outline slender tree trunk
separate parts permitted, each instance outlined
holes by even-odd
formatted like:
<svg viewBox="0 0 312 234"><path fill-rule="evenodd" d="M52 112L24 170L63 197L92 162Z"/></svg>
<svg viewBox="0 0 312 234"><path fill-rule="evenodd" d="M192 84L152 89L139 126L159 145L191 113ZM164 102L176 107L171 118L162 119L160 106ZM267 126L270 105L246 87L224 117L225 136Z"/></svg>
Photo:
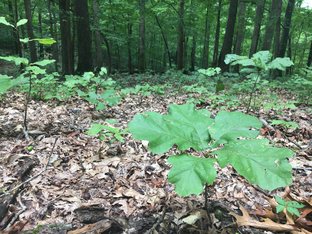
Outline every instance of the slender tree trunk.
<svg viewBox="0 0 312 234"><path fill-rule="evenodd" d="M130 74L133 74L134 72L133 68L132 55L132 42L131 44L132 40L132 23L128 23L128 70Z"/></svg>
<svg viewBox="0 0 312 234"><path fill-rule="evenodd" d="M103 65L104 60L102 44L102 40L100 32L100 7L98 1L99 0L93 0L92 2L93 16L94 28L95 26L94 32L94 36L95 54L95 67L98 69L100 69Z"/></svg>
<svg viewBox="0 0 312 234"><path fill-rule="evenodd" d="M30 0L24 0L24 4L26 17L28 21L27 24L27 32L29 39L33 39L35 38L34 36L32 20L31 5L31 4ZM30 61L33 62L37 61L38 60L36 48L36 44L35 41L29 41L30 58Z"/></svg>
<svg viewBox="0 0 312 234"><path fill-rule="evenodd" d="M138 67L140 72L144 72L145 70L146 63L145 59L145 0L138 0L139 2L139 13L140 17L139 28L139 47L138 56L139 54L138 61Z"/></svg>
<svg viewBox="0 0 312 234"><path fill-rule="evenodd" d="M278 19L280 16L279 6L282 4L282 0L272 0L271 7L268 20L266 25L264 39L263 38L262 50L270 50L271 48L274 35L274 33Z"/></svg>
<svg viewBox="0 0 312 234"><path fill-rule="evenodd" d="M253 57L251 56L257 52L257 50L259 41L261 25L264 13L265 5L266 0L258 0L257 2L256 15L254 23L254 28L253 32L251 45L249 53L249 57Z"/></svg>
<svg viewBox="0 0 312 234"><path fill-rule="evenodd" d="M178 18L179 16L178 25L178 36L177 55L177 68L178 70L182 70L184 67L185 46L185 42L184 23L184 14L185 0L180 0L179 3L179 13Z"/></svg>
<svg viewBox="0 0 312 234"><path fill-rule="evenodd" d="M49 17L49 31L51 36L55 41L56 39L56 43L52 45L52 56L55 61L55 70L58 71L59 54L58 47L58 41L56 28L55 23L56 22L55 15L53 15L51 8L51 4L54 5L53 1L49 0L48 1L47 5Z"/></svg>
<svg viewBox="0 0 312 234"><path fill-rule="evenodd" d="M238 15L238 23L236 35L235 53L235 54L240 55L242 52L242 47L244 40L245 36L246 24L246 10L247 6L245 1L241 0L240 0L239 4Z"/></svg>
<svg viewBox="0 0 312 234"><path fill-rule="evenodd" d="M195 28L196 27L194 27L191 32L192 34L192 43L191 47L190 62L190 71L195 71L196 61L196 48L197 32ZM195 10L196 10L194 3L194 0L191 0L191 23L192 25L196 25L196 14ZM187 50L187 47L186 46L185 51Z"/></svg>
<svg viewBox="0 0 312 234"><path fill-rule="evenodd" d="M78 62L76 71L79 73L82 73L93 70L92 57L92 49L91 42L92 44L89 18L88 5L88 1L86 0L75 0L75 14L77 18L76 25L77 33L78 55Z"/></svg>
<svg viewBox="0 0 312 234"><path fill-rule="evenodd" d="M190 71L195 71L196 61L196 35L193 35L192 40L191 58Z"/></svg>
<svg viewBox="0 0 312 234"><path fill-rule="evenodd" d="M287 46L287 42L289 41L289 35L291 26L292 16L295 6L295 0L289 0L288 3L285 14L283 31L280 44L279 57L284 57L285 55L286 50Z"/></svg>
<svg viewBox="0 0 312 234"><path fill-rule="evenodd" d="M62 57L62 73L65 75L69 74L73 74L74 70L74 62L73 57L72 42L71 38L72 38L71 30L70 11L70 0L59 0L60 16L60 25L61 35Z"/></svg>
<svg viewBox="0 0 312 234"><path fill-rule="evenodd" d="M312 63L312 39L311 42L310 47L309 54L307 62L307 66L310 67Z"/></svg>
<svg viewBox="0 0 312 234"><path fill-rule="evenodd" d="M281 21L282 3L284 2L280 1L279 2L277 10L277 18L274 32L273 49L273 53L274 57L278 57L279 52L280 48L280 39L281 25Z"/></svg>
<svg viewBox="0 0 312 234"><path fill-rule="evenodd" d="M42 20L42 14L40 9L38 12L38 26L40 38L43 38ZM39 47L39 55L40 59L43 59L44 55L44 49L42 44L40 44Z"/></svg>
<svg viewBox="0 0 312 234"><path fill-rule="evenodd" d="M160 23L159 17L155 14L155 16L156 22L159 28L160 28L161 36L162 34L162 39L163 39L166 51L168 57L169 67L172 68L171 56L169 47L168 42L163 29Z"/></svg>
<svg viewBox="0 0 312 234"><path fill-rule="evenodd" d="M20 42L20 35L18 27L15 31L15 44L17 48L17 54L21 57L23 57L22 46ZM16 25L19 16L18 15L18 9L17 0L13 0L14 8L13 16L14 20L14 24Z"/></svg>
<svg viewBox="0 0 312 234"><path fill-rule="evenodd" d="M206 15L205 18L205 28L204 39L204 43L202 57L202 68L206 69L208 68L209 58L209 50L210 36L210 32L211 24L209 18L209 13L211 5L210 1L207 1Z"/></svg>
<svg viewBox="0 0 312 234"><path fill-rule="evenodd" d="M215 36L214 46L213 61L212 65L214 66L218 66L218 62L219 48L220 30L221 20L222 0L218 0L218 11L217 20Z"/></svg>
<svg viewBox="0 0 312 234"><path fill-rule="evenodd" d="M218 63L220 68L223 70L221 71L225 71L229 68L228 67L224 62L224 61L226 54L230 54L232 51L233 40L235 25L236 18L238 5L238 0L230 0L230 3L228 17L225 35L224 38L223 45L220 54Z"/></svg>

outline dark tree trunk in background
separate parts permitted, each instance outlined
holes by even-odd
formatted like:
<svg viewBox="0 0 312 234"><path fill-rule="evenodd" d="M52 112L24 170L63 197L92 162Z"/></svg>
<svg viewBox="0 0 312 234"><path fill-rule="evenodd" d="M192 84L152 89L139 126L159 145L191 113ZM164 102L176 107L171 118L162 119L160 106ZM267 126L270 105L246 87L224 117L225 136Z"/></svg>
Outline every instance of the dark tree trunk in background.
<svg viewBox="0 0 312 234"><path fill-rule="evenodd" d="M222 2L222 0L218 0L218 11L217 20L215 36L214 46L213 61L212 66L218 66L218 62L219 48L220 28L221 22L220 23L221 18Z"/></svg>
<svg viewBox="0 0 312 234"><path fill-rule="evenodd" d="M257 3L256 14L254 24L254 28L253 32L251 45L249 53L249 57L253 57L251 56L257 52L257 50L259 41L261 25L264 13L265 5L265 1L267 0L258 0Z"/></svg>
<svg viewBox="0 0 312 234"><path fill-rule="evenodd" d="M82 73L93 70L92 57L91 35L89 19L88 5L88 1L86 0L75 0L75 14L77 18L76 21L77 38L78 56L78 62L76 72L81 73Z"/></svg>
<svg viewBox="0 0 312 234"><path fill-rule="evenodd" d="M229 68L228 67L224 62L225 57L226 55L231 53L232 51L233 40L235 25L236 18L238 5L238 0L230 0L230 3L228 17L225 35L224 38L223 45L220 54L218 63L220 68L223 70L221 71L225 71Z"/></svg>
<svg viewBox="0 0 312 234"><path fill-rule="evenodd" d="M279 1L279 2L276 13L277 17L274 33L273 48L273 55L274 57L278 57L279 52L280 48L280 41L281 23L281 18L282 6L283 2L281 1Z"/></svg>
<svg viewBox="0 0 312 234"><path fill-rule="evenodd" d="M202 57L202 68L206 69L208 68L209 58L209 50L210 36L210 32L211 24L209 18L209 13L211 9L211 4L209 0L207 2L207 6L205 20L205 26L204 41Z"/></svg>
<svg viewBox="0 0 312 234"><path fill-rule="evenodd" d="M247 3L242 0L239 1L238 16L238 22L236 36L235 50L234 53L238 55L241 55L242 51L242 48L245 36L246 24L246 11Z"/></svg>
<svg viewBox="0 0 312 234"><path fill-rule="evenodd" d="M71 37L72 39L71 31L70 10L70 0L59 0L60 16L60 26L61 34L62 56L62 73L65 75L69 74L73 74L74 70L74 60L73 55L72 42Z"/></svg>
<svg viewBox="0 0 312 234"><path fill-rule="evenodd" d="M131 75L132 74L134 73L132 59L132 23L128 23L128 71Z"/></svg>
<svg viewBox="0 0 312 234"><path fill-rule="evenodd" d="M195 71L196 61L196 35L193 35L192 40L191 58L190 69L190 71Z"/></svg>
<svg viewBox="0 0 312 234"><path fill-rule="evenodd" d="M308 67L310 67L312 63L312 39L311 42L309 54L307 64Z"/></svg>
<svg viewBox="0 0 312 234"><path fill-rule="evenodd" d="M145 70L146 63L145 59L145 1L147 0L139 0L139 13L140 17L139 28L139 39L138 64L138 68L140 72L144 72Z"/></svg>
<svg viewBox="0 0 312 234"><path fill-rule="evenodd" d="M35 38L34 36L32 20L31 5L31 4L30 0L24 0L24 4L26 17L28 21L27 24L27 31L28 37L29 39L33 39ZM29 41L30 58L30 61L33 62L37 61L38 60L36 48L36 42L34 41Z"/></svg>
<svg viewBox="0 0 312 234"><path fill-rule="evenodd" d="M179 3L179 9L178 14L179 12L178 18L179 16L178 23L178 37L177 54L177 68L178 70L182 70L184 68L185 44L184 22L184 14L185 0L180 0Z"/></svg>
<svg viewBox="0 0 312 234"><path fill-rule="evenodd" d="M268 20L266 25L264 39L263 38L262 50L270 50L271 48L275 30L277 21L280 16L279 6L282 4L282 0L272 0L271 7Z"/></svg>
<svg viewBox="0 0 312 234"><path fill-rule="evenodd" d="M92 2L93 16L94 28L95 26L94 32L94 36L95 54L95 63L94 63L96 68L99 69L103 66L104 60L102 44L103 44L101 35L100 30L100 9L99 5L98 0L93 0Z"/></svg>
<svg viewBox="0 0 312 234"><path fill-rule="evenodd" d="M194 27L191 32L192 34L192 42L190 58L190 71L195 71L196 61L196 48L197 32L195 27ZM195 9L194 0L191 0L191 25L196 25L196 16ZM187 47L184 49L187 50Z"/></svg>
<svg viewBox="0 0 312 234"><path fill-rule="evenodd" d="M288 3L285 14L284 22L283 27L283 31L280 43L279 56L280 57L284 57L285 55L286 50L287 46L287 42L289 41L289 35L291 26L292 16L294 10L295 4L295 0L289 0Z"/></svg>
<svg viewBox="0 0 312 234"><path fill-rule="evenodd" d="M38 13L38 26L40 38L43 38L42 20L42 14L41 12L43 11L39 10ZM44 49L42 44L40 44L39 47L39 55L40 59L43 59L44 55Z"/></svg>
<svg viewBox="0 0 312 234"><path fill-rule="evenodd" d="M170 51L169 47L168 42L163 29L160 23L159 17L156 14L155 16L156 22L158 26L160 29L161 34L165 45L166 53L168 57L169 67L172 68L171 57Z"/></svg>
<svg viewBox="0 0 312 234"><path fill-rule="evenodd" d="M52 56L54 60L56 60L55 64L55 68L58 73L59 52L58 49L58 41L57 34L56 19L55 15L53 12L51 8L51 5L54 6L54 2L50 0L48 0L47 5L49 17L49 31L51 36L55 41L56 39L56 43L52 45Z"/></svg>

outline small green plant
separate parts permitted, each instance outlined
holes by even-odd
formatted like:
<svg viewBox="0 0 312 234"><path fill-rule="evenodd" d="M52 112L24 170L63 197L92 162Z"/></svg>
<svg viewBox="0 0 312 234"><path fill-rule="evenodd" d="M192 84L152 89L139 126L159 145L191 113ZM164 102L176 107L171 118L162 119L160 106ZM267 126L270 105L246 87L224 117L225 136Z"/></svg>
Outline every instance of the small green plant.
<svg viewBox="0 0 312 234"><path fill-rule="evenodd" d="M247 106L247 113L250 111L251 103L254 96L258 84L261 79L268 75L269 70L276 70L285 71L289 67L294 65L292 61L288 57L282 58L276 58L272 61L272 54L268 51L259 51L250 58L246 56L241 56L234 54L228 54L225 59L225 63L232 66L241 65L243 68L240 73L246 73L248 78L253 80L253 85L252 85Z"/></svg>
<svg viewBox="0 0 312 234"><path fill-rule="evenodd" d="M87 132L88 135L93 136L98 136L100 140L112 139L112 141L124 142L124 136L127 132L124 130L122 130L119 128L114 127L107 123L104 125L96 123L93 123L90 128Z"/></svg>
<svg viewBox="0 0 312 234"><path fill-rule="evenodd" d="M295 122L291 121L279 120L273 120L271 123L271 125L279 125L283 126L287 128L294 129L296 129L300 126Z"/></svg>
<svg viewBox="0 0 312 234"><path fill-rule="evenodd" d="M195 110L194 105L190 104L183 105L173 105L169 106L169 112L166 116L153 112L149 112L141 114L137 114L129 124L129 130L135 139L146 140L149 142L149 150L153 153L162 154L168 151L175 145L181 153L169 157L168 162L173 166L168 175L169 182L174 183L176 192L182 196L202 193L204 186L213 184L217 174L214 164L218 163L222 168L228 165L232 165L237 172L244 177L251 183L259 186L264 189L271 190L288 185L292 182L291 166L288 162L288 158L293 156L293 152L285 148L277 148L270 145L268 139L256 139L259 133L262 123L255 117L238 112L228 112L222 111L218 113L215 119L210 118L211 114L206 110ZM186 152L190 148L203 152L203 157L194 156Z"/></svg>
<svg viewBox="0 0 312 234"><path fill-rule="evenodd" d="M304 205L298 202L294 201L287 201L278 196L275 196L275 199L278 204L278 206L276 208L276 212L279 213L283 211L285 211L290 214L299 217L300 215L299 209L304 207Z"/></svg>

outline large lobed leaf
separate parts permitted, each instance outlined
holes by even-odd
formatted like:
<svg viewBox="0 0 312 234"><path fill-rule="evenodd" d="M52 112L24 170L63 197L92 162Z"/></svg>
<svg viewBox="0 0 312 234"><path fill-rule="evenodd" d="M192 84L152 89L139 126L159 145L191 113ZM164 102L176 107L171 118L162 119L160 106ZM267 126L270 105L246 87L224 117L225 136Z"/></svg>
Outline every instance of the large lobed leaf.
<svg viewBox="0 0 312 234"><path fill-rule="evenodd" d="M289 185L292 180L291 165L289 164L287 158L293 157L293 152L286 148L276 148L269 145L269 141L265 139L261 140L256 140L243 140L233 141L226 145L221 149L215 152L218 156L218 161L221 167L224 167L231 164L239 174L246 178L250 183L255 184L264 189L271 190Z"/></svg>
<svg viewBox="0 0 312 234"><path fill-rule="evenodd" d="M235 140L240 137L253 138L257 137L259 133L258 129L261 128L262 124L256 117L252 116L239 112L228 112L222 111L218 113L215 119L215 123L209 127L209 131L212 138L216 141L215 145L222 144L230 141Z"/></svg>
<svg viewBox="0 0 312 234"><path fill-rule="evenodd" d="M213 123L213 120L209 118L210 114L207 110L195 110L194 105L190 104L184 105L171 105L169 108L169 115L162 115L157 113L151 112L136 115L133 120L129 124L129 129L130 131L136 139L149 141L149 147L152 152L161 154L169 150L172 146L176 144L180 150L185 150L191 148L198 150L203 150L207 148L210 140L210 136L207 128Z"/></svg>
<svg viewBox="0 0 312 234"><path fill-rule="evenodd" d="M210 185L214 182L217 174L214 165L215 160L212 159L200 158L189 155L184 154L182 155L173 156L169 157L168 162L173 165L173 166L168 175L169 182L175 184L175 191L181 196L187 196L193 194L198 195L203 192L203 189L206 183Z"/></svg>

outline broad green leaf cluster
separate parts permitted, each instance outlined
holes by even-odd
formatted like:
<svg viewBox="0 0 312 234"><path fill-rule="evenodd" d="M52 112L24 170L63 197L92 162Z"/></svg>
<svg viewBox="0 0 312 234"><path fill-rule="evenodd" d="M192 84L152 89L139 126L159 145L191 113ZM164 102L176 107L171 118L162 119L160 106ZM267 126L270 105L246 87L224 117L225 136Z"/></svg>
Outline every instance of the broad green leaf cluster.
<svg viewBox="0 0 312 234"><path fill-rule="evenodd" d="M173 166L168 176L168 180L175 185L176 191L179 195L184 196L195 194L200 194L203 190L204 186L213 184L216 177L215 163L222 167L230 165L242 176L251 183L259 186L264 189L270 190L289 185L292 180L291 171L292 169L287 159L293 156L293 152L285 148L277 148L269 144L268 140L262 139L257 139L262 123L255 117L239 112L228 112L222 111L213 119L207 110L196 110L193 104L187 104L183 105L170 105L168 114L164 115L153 112L148 112L141 114L137 114L129 124L129 130L135 139L148 141L150 152L158 154L162 154L169 151L175 145L181 154L170 156L168 162ZM197 157L186 153L185 150L193 149L204 153L205 157Z"/></svg>

